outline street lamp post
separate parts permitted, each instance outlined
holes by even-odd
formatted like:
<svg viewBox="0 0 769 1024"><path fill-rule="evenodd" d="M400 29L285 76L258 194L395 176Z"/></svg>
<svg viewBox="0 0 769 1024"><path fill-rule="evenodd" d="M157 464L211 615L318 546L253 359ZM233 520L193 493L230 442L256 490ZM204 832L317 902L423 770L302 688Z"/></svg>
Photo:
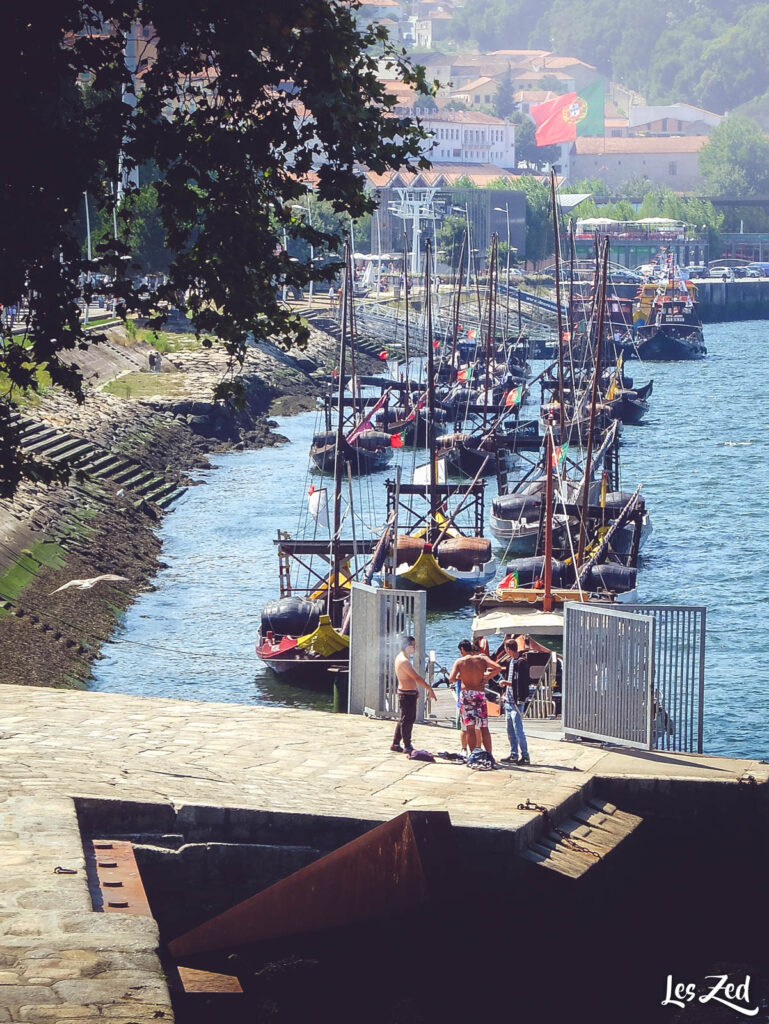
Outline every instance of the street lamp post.
<svg viewBox="0 0 769 1024"><path fill-rule="evenodd" d="M497 212L504 212L506 216L507 242L506 271L506 303L505 326L505 337L509 338L509 297L510 275L510 229L509 206L507 201L504 210L501 208L493 208Z"/></svg>

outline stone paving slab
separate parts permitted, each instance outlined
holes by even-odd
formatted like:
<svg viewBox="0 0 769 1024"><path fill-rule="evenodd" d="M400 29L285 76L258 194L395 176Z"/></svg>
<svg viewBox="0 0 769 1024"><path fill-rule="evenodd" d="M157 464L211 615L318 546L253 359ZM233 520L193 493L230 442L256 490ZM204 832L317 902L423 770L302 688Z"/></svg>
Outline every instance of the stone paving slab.
<svg viewBox="0 0 769 1024"><path fill-rule="evenodd" d="M142 698L110 694L5 686L0 714L0 1000L0 1021L62 1024L91 1021L144 1024L174 1020L166 986L157 956L158 930L153 920L93 912L86 881L84 856L73 797L87 797L335 816L375 821L386 820L408 809L447 809L455 826L508 830L525 846L538 813L517 808L528 800L552 809L576 797L595 776L737 782L749 775L766 784L768 765L713 757L632 752L531 737L532 766L477 774L458 764L416 762L389 751L393 723L302 710ZM435 751L459 749L458 733L434 726L416 725L414 745ZM503 719L491 726L501 754ZM55 873L57 866L77 870L77 875Z"/></svg>

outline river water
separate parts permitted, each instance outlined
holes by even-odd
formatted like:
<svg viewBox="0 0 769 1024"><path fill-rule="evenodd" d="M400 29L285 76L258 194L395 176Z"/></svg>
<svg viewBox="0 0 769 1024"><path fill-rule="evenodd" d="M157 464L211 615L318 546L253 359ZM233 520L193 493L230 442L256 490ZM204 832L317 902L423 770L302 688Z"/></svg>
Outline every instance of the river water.
<svg viewBox="0 0 769 1024"><path fill-rule="evenodd" d="M707 326L708 359L699 362L642 365L633 360L626 369L638 385L655 378L648 423L624 428L621 446L622 488L631 491L640 481L655 529L643 554L638 588L641 601L707 606L705 752L734 756L769 758L766 700L769 695L766 582L769 571L769 519L766 500L769 481L769 407L764 396L769 379L765 352L769 321ZM169 566L158 573L155 590L144 594L131 606L94 670L93 688L105 691L178 698L330 709L330 696L287 686L256 660L254 646L262 606L278 594L275 538L279 528L295 535L312 478L307 471L309 441L317 423L313 413L279 420L279 431L289 438L290 445L212 457L212 465L162 522L163 559ZM428 615L428 646L436 648L438 663L451 664L458 640L469 633L471 609ZM391 471L363 481L360 508L375 506L383 521L384 479ZM357 523L359 536L367 532L365 524ZM413 455L405 451L400 457L407 464Z"/></svg>

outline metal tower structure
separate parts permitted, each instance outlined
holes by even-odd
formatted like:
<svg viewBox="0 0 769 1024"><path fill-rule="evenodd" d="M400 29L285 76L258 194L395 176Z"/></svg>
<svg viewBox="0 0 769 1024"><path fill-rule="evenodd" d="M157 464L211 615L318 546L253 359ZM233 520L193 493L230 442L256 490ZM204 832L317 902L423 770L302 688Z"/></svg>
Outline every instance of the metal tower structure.
<svg viewBox="0 0 769 1024"><path fill-rule="evenodd" d="M435 222L438 218L442 204L435 201L436 188L396 188L395 191L399 197L398 201L391 203L389 208L392 213L403 220L405 230L405 222L410 220L412 225L412 243L410 272L415 277L420 273L420 266L422 223L428 221L432 222L434 235Z"/></svg>

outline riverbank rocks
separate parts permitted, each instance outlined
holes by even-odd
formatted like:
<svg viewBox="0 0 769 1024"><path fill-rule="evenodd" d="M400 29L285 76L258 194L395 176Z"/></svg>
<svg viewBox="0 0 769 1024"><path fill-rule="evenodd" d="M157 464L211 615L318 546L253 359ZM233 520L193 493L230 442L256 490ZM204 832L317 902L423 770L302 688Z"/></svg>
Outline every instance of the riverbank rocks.
<svg viewBox="0 0 769 1024"><path fill-rule="evenodd" d="M87 401L80 406L59 391L49 391L21 410L25 422L40 424L40 436L63 439L61 450L78 443L87 454L88 477L50 488L24 481L13 501L0 501L0 682L42 686L80 686L88 678L92 661L137 592L151 585L162 547L155 531L167 505L191 483L188 472L208 465L208 453L284 443L267 414L273 408L283 414L314 407L336 360L337 340L312 329L309 345L296 356L268 343L249 350L243 372L247 387L245 404L241 409L213 400L214 387L229 373L230 359L222 346L198 350L191 341L163 359L175 367L171 374L156 375L158 392L146 398L121 398L102 389L107 380L140 373L148 381L146 344L131 342L119 328L111 332L108 341L76 355L86 381ZM52 592L71 579L89 578L105 573L125 576L127 580L82 591ZM154 501L163 480L167 481L161 505ZM368 369L364 358L358 368Z"/></svg>

